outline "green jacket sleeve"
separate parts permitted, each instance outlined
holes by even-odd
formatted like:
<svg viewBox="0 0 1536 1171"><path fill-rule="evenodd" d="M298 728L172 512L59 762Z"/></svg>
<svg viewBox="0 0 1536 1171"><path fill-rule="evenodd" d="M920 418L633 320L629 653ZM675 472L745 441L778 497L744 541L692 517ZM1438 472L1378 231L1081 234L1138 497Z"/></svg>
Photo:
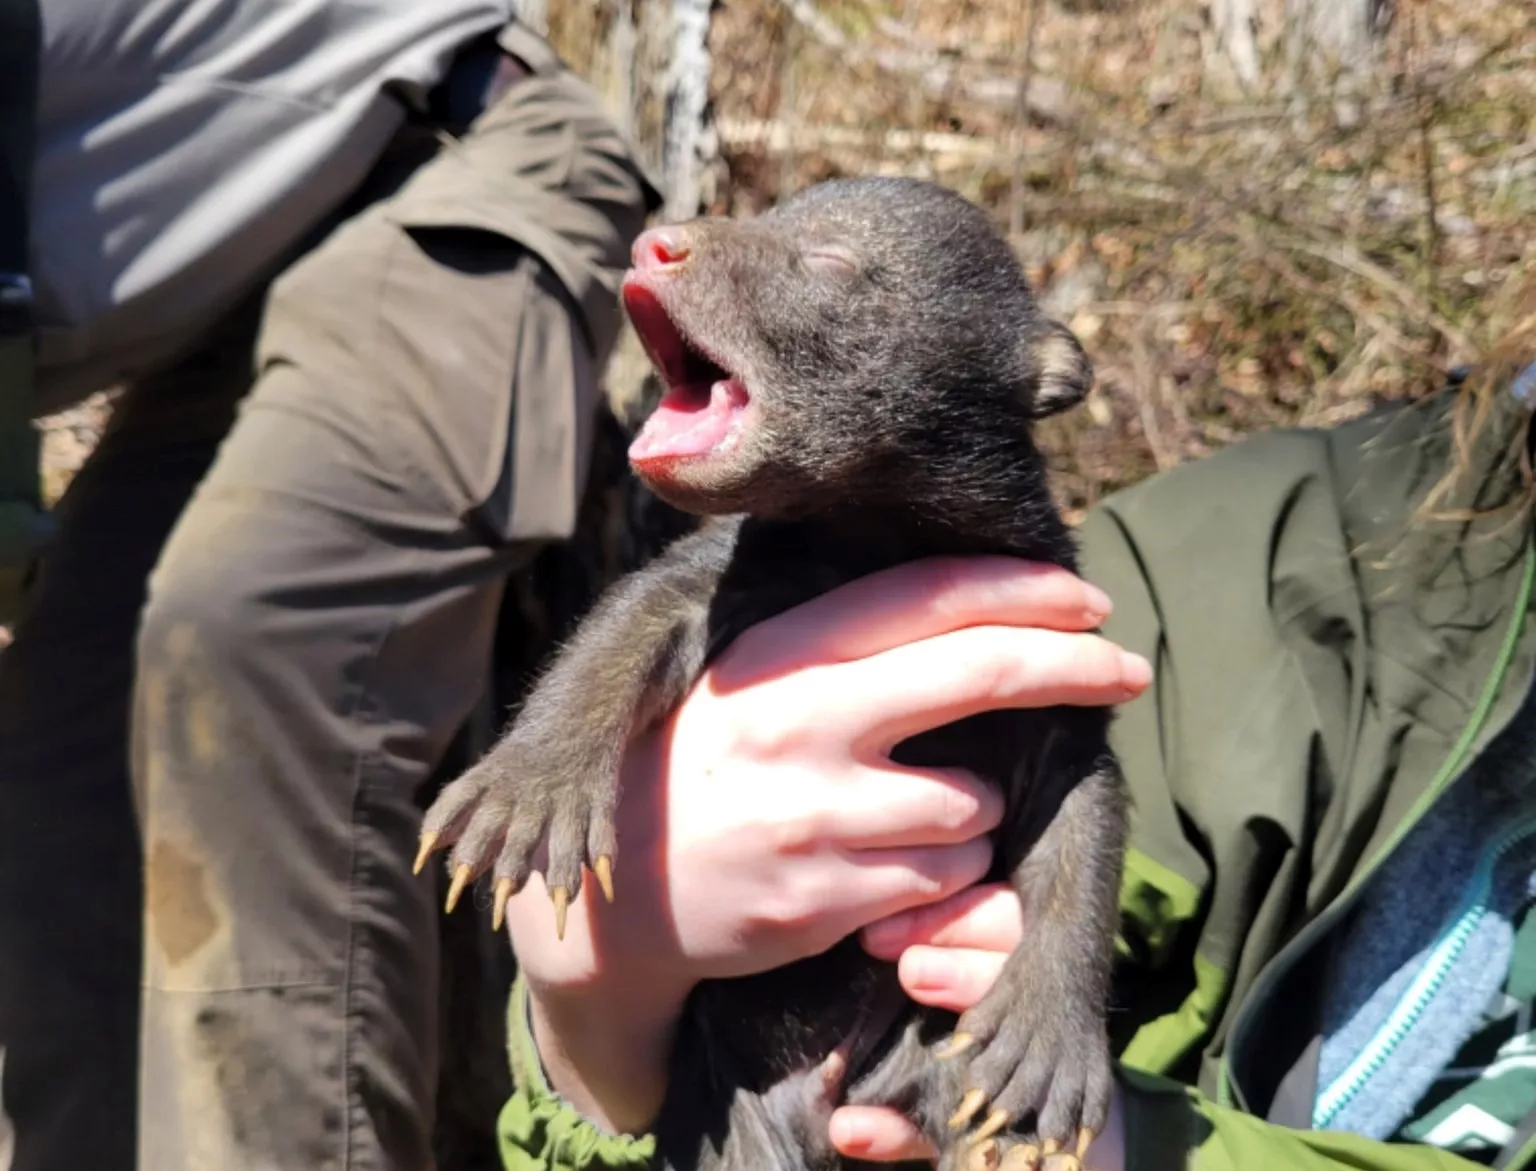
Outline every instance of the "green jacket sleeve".
<svg viewBox="0 0 1536 1171"><path fill-rule="evenodd" d="M1120 1076L1125 1124L1126 1171L1258 1171L1275 1167L1294 1171L1471 1171L1482 1166L1430 1146L1376 1142L1346 1133L1295 1130L1276 1126L1213 1103L1197 1091L1163 1078L1122 1069Z"/></svg>
<svg viewBox="0 0 1536 1171"><path fill-rule="evenodd" d="M1349 887L1468 744L1468 732L1487 735L1487 687L1505 670L1506 634L1521 608L1527 537L1499 510L1456 524L1411 523L1414 506L1446 467L1445 398L1383 410L1335 429L1270 432L1155 476L1100 503L1082 525L1083 569L1115 602L1105 635L1154 664L1149 693L1121 707L1111 734L1134 802L1122 897L1116 1052L1132 1067L1193 1082L1213 1095L1228 1031L1259 973L1298 929ZM1472 485L1452 503L1488 509L1506 494L1501 466L1467 475ZM1506 715L1520 691L1510 687L1499 702ZM1524 650L1512 676L1530 670Z"/></svg>
<svg viewBox="0 0 1536 1171"><path fill-rule="evenodd" d="M1123 886L1117 1045L1126 1063L1147 1071L1210 1082L1209 1051L1220 1044L1229 1010L1290 929L1310 895L1344 879L1348 867L1324 874L1308 866L1308 838L1342 830L1334 821L1357 811L1336 800L1325 810L1318 796L1341 793L1366 700L1368 645L1327 442L1315 433L1266 434L1206 459L1171 470L1107 500L1088 516L1082 530L1085 576L1106 590L1115 604L1105 635L1152 662L1155 677L1148 693L1119 710L1111 735L1133 798L1132 825Z"/></svg>
<svg viewBox="0 0 1536 1171"><path fill-rule="evenodd" d="M640 1171L651 1166L655 1153L654 1137L615 1135L591 1123L549 1086L534 1042L528 1019L526 986L520 975L508 1000L508 1043L514 1090L499 1116L497 1131L501 1162L508 1171Z"/></svg>
<svg viewBox="0 0 1536 1171"><path fill-rule="evenodd" d="M1479 1165L1427 1146L1278 1126L1217 1097L1232 1019L1261 971L1299 926L1335 898L1409 810L1465 730L1506 622L1512 570L1480 568L1455 584L1454 602L1479 620L1437 621L1438 595L1379 559L1365 538L1402 532L1431 446L1421 441L1426 424L1404 410L1325 432L1275 432L1158 476L1103 502L1082 526L1084 570L1116 603L1104 633L1154 664L1154 682L1146 695L1121 709L1112 734L1134 801L1122 890L1115 1012L1111 1016L1125 1106L1127 1171L1238 1171L1270 1167L1396 1171L1469 1169ZM1519 564L1488 540L1490 565ZM1450 560L1429 549L1421 560L1427 571Z"/></svg>

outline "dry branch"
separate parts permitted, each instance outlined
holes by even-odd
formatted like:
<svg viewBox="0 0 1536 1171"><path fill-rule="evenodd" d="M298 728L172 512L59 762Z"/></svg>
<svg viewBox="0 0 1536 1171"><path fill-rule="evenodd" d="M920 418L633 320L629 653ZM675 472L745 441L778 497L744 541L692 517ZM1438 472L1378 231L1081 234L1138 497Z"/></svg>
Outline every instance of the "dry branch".
<svg viewBox="0 0 1536 1171"><path fill-rule="evenodd" d="M778 0L807 35L822 48L835 52L845 65L868 64L888 73L901 74L916 79L923 93L931 99L958 98L1010 111L1020 103L1020 80L1001 72L983 72L980 76L964 77L965 66L976 64L972 58L923 45L913 36L907 38L908 49L897 49L854 40L817 9L812 0ZM1064 124L1072 118L1066 86L1057 79L1036 77L1023 103L1031 116L1047 124Z"/></svg>

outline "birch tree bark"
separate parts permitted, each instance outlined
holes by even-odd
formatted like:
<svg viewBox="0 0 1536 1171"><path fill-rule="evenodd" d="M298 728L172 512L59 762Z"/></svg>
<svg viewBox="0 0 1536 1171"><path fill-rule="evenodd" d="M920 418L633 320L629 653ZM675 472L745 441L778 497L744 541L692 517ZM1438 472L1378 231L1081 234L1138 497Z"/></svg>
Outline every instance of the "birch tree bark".
<svg viewBox="0 0 1536 1171"><path fill-rule="evenodd" d="M1261 78L1260 59L1257 36L1259 15L1255 0L1210 0L1207 12L1210 28L1207 69L1232 82L1244 93L1251 93L1259 87Z"/></svg>
<svg viewBox="0 0 1536 1171"><path fill-rule="evenodd" d="M712 201L713 195L707 182L717 149L710 113L709 94L711 63L708 40L712 0L672 0L673 53L668 81L662 175L667 200L666 214L669 219L690 217Z"/></svg>
<svg viewBox="0 0 1536 1171"><path fill-rule="evenodd" d="M1381 38L1389 27L1395 14L1394 0L1286 0L1287 55L1298 65L1305 64L1314 70L1354 72L1368 68L1373 62Z"/></svg>
<svg viewBox="0 0 1536 1171"><path fill-rule="evenodd" d="M1285 25L1286 92L1302 103L1318 98L1330 102L1335 122L1344 128L1356 125L1362 116L1362 100L1372 82L1381 43L1395 15L1395 0L1286 0Z"/></svg>
<svg viewBox="0 0 1536 1171"><path fill-rule="evenodd" d="M1347 104L1360 95L1370 82L1384 34L1392 23L1396 0L1206 0L1207 29L1206 44L1207 75L1220 86L1234 89L1244 96L1253 96L1271 87L1299 98L1321 98ZM1266 78L1264 45L1277 44L1280 49L1275 74Z"/></svg>

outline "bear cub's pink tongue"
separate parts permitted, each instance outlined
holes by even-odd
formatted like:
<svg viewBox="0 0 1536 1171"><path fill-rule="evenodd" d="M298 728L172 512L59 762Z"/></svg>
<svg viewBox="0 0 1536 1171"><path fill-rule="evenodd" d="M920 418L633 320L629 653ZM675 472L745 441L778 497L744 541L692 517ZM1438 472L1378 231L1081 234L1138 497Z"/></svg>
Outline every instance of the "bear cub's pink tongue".
<svg viewBox="0 0 1536 1171"><path fill-rule="evenodd" d="M645 423L629 449L630 460L641 463L664 462L707 455L718 448L733 434L749 400L746 388L734 377L713 382L706 394L702 386L675 387L668 391Z"/></svg>

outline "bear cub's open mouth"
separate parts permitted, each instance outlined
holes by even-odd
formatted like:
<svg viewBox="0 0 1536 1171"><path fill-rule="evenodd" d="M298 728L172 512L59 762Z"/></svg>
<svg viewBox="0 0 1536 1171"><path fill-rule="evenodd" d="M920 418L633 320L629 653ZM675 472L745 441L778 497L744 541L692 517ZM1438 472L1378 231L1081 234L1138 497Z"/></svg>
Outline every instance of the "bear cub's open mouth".
<svg viewBox="0 0 1536 1171"><path fill-rule="evenodd" d="M632 272L622 285L625 310L666 386L665 394L629 448L630 460L642 470L715 455L731 447L740 433L750 395L743 381L701 351L677 326L643 276Z"/></svg>

